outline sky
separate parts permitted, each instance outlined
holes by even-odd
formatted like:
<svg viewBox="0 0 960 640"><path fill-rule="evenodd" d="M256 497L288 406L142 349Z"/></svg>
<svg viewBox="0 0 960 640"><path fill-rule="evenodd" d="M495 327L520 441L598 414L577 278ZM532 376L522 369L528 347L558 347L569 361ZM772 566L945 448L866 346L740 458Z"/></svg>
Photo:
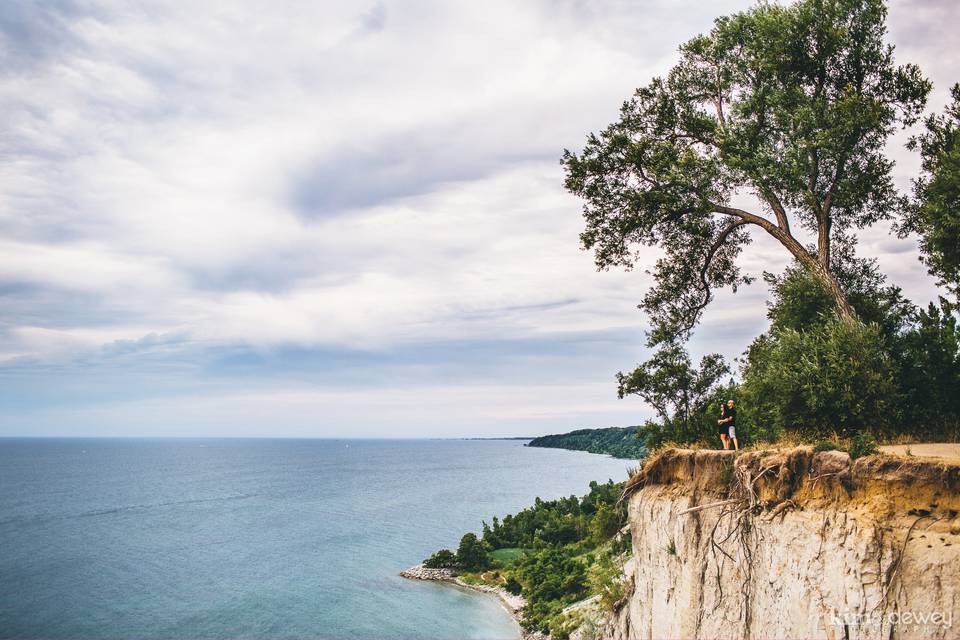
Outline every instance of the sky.
<svg viewBox="0 0 960 640"><path fill-rule="evenodd" d="M653 413L639 398L617 399L614 374L644 360L644 317L636 307L649 281L643 270L596 272L591 254L579 250L580 203L562 189L561 153L613 121L624 98L675 63L678 44L709 29L715 17L750 7L751 2L645 0L282 2L122 2L113 0L5 1L0 6L0 391L0 436L462 437L539 435L578 428L639 424ZM942 108L960 65L954 38L960 11L951 0L893 2L888 23L899 62L917 62L935 84L929 107ZM691 345L694 355L715 351L734 359L766 325L763 281L712 304ZM899 240L883 227L865 233L860 246L912 300L924 304L938 293L917 257L915 239ZM752 274L783 269L787 259L773 243L759 239L741 263ZM906 188L919 163L902 148L907 132L891 141L898 185Z"/></svg>

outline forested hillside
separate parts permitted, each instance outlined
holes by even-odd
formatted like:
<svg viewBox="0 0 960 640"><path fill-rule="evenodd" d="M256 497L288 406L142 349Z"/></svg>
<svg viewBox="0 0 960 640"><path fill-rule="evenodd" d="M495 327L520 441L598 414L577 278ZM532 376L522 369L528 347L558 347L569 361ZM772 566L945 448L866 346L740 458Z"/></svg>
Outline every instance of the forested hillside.
<svg viewBox="0 0 960 640"><path fill-rule="evenodd" d="M602 454L608 454L618 458L631 459L642 458L646 451L643 440L638 438L637 427L612 427L596 429L580 429L564 434L556 434L543 436L533 439L527 446L536 447L559 448Z"/></svg>

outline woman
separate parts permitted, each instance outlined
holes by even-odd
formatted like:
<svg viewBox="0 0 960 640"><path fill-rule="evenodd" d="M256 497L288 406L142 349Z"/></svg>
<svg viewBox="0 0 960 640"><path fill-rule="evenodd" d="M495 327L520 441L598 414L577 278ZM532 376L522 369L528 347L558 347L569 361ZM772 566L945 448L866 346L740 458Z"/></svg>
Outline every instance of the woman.
<svg viewBox="0 0 960 640"><path fill-rule="evenodd" d="M727 421L726 422L727 414L727 407L726 403L720 402L720 418L718 421L718 431L723 447L723 449L728 450L730 446Z"/></svg>

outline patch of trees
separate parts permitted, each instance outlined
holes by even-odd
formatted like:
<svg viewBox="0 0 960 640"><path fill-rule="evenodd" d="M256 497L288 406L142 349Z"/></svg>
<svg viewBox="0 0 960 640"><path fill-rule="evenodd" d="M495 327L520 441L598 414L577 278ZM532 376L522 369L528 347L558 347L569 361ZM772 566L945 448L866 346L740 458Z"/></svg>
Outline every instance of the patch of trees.
<svg viewBox="0 0 960 640"><path fill-rule="evenodd" d="M564 607L595 593L602 595L616 591L615 559L630 548L629 536L619 536L626 519L624 511L617 506L624 484L609 481L605 483L591 482L589 494L579 497L574 496L546 501L537 498L532 506L499 519L495 516L490 524L484 522L482 538L470 533L464 534L456 554L449 550L440 550L425 561L425 565L450 567L469 574L490 570L497 576L493 579L509 592L523 595L527 602L522 624L528 631L540 630L562 640L569 631L561 612ZM500 549L520 550L507 556L510 560L498 561L494 552Z"/></svg>
<svg viewBox="0 0 960 640"><path fill-rule="evenodd" d="M423 562L424 566L430 568L456 568L468 571L481 571L487 569L491 564L490 552L491 548L490 544L478 538L475 533L469 532L462 536L456 553L448 549L440 549Z"/></svg>

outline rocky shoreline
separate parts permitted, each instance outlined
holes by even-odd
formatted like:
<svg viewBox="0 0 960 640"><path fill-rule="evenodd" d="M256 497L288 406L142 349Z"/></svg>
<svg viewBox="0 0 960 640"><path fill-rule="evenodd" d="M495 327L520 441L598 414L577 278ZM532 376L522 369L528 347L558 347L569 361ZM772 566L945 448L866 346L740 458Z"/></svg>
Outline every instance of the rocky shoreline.
<svg viewBox="0 0 960 640"><path fill-rule="evenodd" d="M486 585L476 585L467 583L460 579L451 569L443 568L428 568L421 564L399 572L400 576L409 579L442 582L483 593L487 593L496 596L501 603L519 624L522 619L522 611L526 604L525 600L522 596L509 593L503 588ZM528 632L521 630L521 640L548 640L549 636L539 632Z"/></svg>

